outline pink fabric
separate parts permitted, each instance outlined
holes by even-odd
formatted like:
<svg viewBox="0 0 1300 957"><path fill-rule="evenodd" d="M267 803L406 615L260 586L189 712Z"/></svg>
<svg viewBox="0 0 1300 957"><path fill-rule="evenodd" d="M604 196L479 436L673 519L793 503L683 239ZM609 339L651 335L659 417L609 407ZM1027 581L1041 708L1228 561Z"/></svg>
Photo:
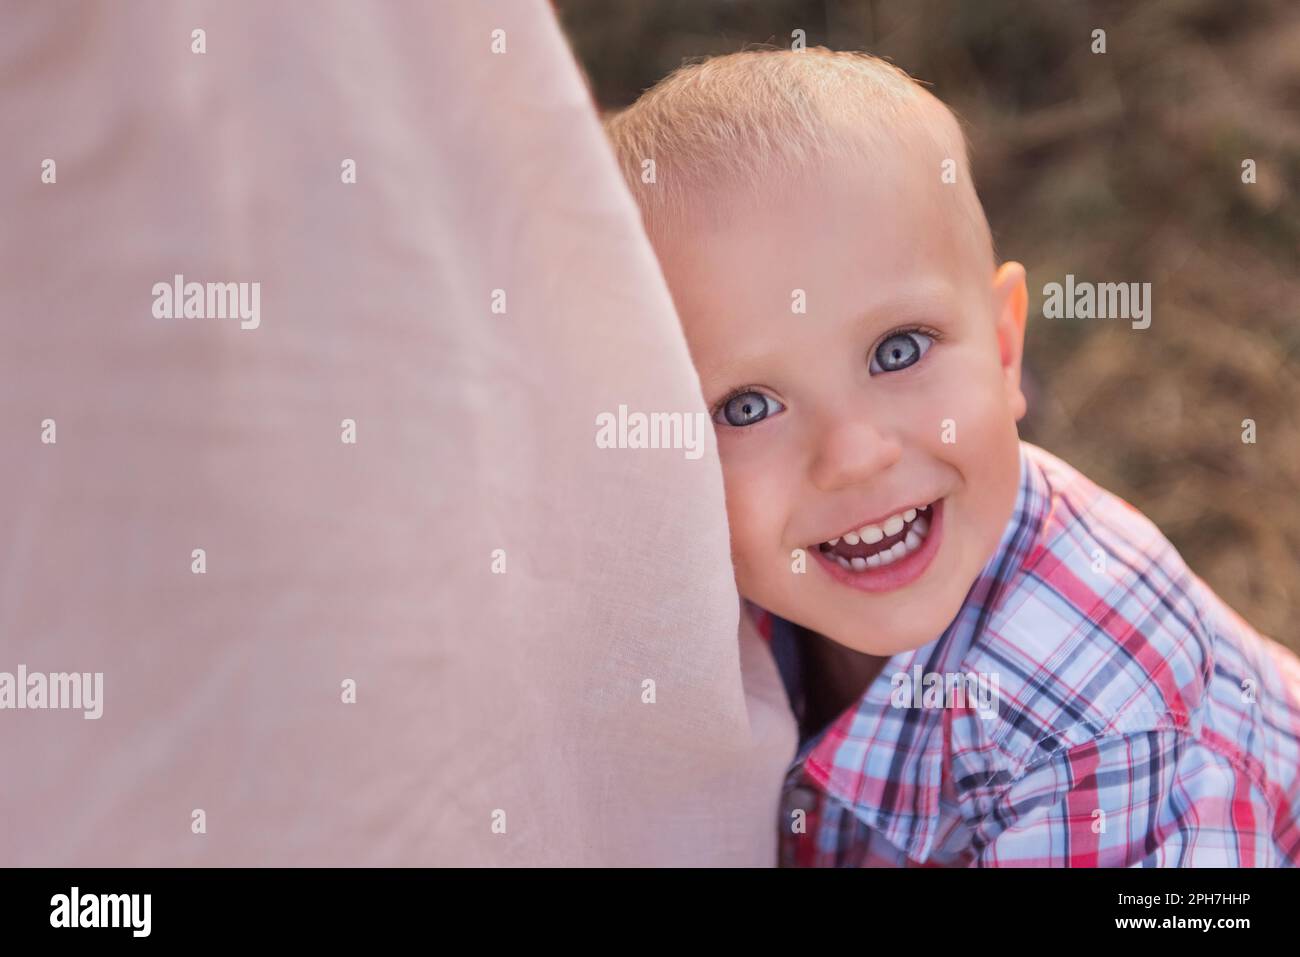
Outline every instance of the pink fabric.
<svg viewBox="0 0 1300 957"><path fill-rule="evenodd" d="M796 744L794 728L771 657L747 623L737 643L738 601L730 571L721 478L712 439L698 461L672 450L598 450L593 436L599 412L704 409L665 287L557 24L541 3L177 3L119 5L46 3L9 10L0 40L0 263L5 345L0 350L0 670L104 672L102 718L73 711L0 710L0 865L773 864L780 780ZM154 318L152 287L179 273L196 282L261 282L260 327L223 320ZM191 53L192 29L206 29L207 53ZM43 159L57 160L57 183L41 183ZM56 420L57 444L41 443L42 420ZM207 573L191 573L193 549L206 549ZM345 158L357 161L356 185L340 182ZM491 312L492 290L506 290L507 313ZM506 574L492 574L492 550L505 549ZM191 833L192 810L206 812L206 834ZM492 54L492 30L505 30L506 54ZM339 440L347 418L356 420L356 444ZM340 700L347 678L357 682L356 704ZM494 810L506 811L506 834L492 833ZM656 703L642 703L644 679L655 681Z"/></svg>

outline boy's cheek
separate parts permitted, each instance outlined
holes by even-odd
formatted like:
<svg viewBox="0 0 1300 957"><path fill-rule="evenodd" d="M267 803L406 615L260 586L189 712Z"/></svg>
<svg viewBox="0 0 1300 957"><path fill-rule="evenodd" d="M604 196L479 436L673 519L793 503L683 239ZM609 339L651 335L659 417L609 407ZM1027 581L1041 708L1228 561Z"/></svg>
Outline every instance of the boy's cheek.
<svg viewBox="0 0 1300 957"><path fill-rule="evenodd" d="M779 589L774 591L778 581L772 577L776 572L776 562L770 545L765 549L758 547L748 529L733 524L731 547L732 562L737 586L742 596L770 610L784 606Z"/></svg>
<svg viewBox="0 0 1300 957"><path fill-rule="evenodd" d="M761 470L724 467L724 482L733 561L739 584L755 583L765 577L765 571L781 558L777 550L782 544L782 531L789 504L782 486Z"/></svg>
<svg viewBox="0 0 1300 957"><path fill-rule="evenodd" d="M942 442L953 456L978 458L981 454L1006 441L1009 431L1014 429L1015 418L1006 403L1004 389L999 375L994 381L987 383L977 380L963 383L931 405L931 416L939 422L936 427Z"/></svg>
<svg viewBox="0 0 1300 957"><path fill-rule="evenodd" d="M761 508L762 497L747 491L743 492L729 484L727 492L727 509L733 556L747 565L753 565L762 549L762 543L766 542L766 549L769 553L777 540L775 529L769 530L764 527L764 521L771 525L775 516ZM743 483L734 483L738 486Z"/></svg>

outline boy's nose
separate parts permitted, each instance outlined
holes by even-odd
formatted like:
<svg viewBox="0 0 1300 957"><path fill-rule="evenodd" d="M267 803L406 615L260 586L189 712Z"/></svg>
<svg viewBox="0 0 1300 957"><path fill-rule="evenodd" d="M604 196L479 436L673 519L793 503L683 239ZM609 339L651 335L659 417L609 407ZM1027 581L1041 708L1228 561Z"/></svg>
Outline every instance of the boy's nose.
<svg viewBox="0 0 1300 957"><path fill-rule="evenodd" d="M901 446L896 439L884 434L869 422L857 418L833 422L821 435L812 464L812 481L819 489L828 491L865 483L898 462L901 456Z"/></svg>

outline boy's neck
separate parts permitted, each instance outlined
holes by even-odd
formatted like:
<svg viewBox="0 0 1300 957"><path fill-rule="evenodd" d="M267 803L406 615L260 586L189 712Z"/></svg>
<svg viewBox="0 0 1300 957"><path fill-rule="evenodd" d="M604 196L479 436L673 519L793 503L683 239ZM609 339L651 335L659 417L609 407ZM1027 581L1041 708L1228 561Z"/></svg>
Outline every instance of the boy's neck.
<svg viewBox="0 0 1300 957"><path fill-rule="evenodd" d="M800 629L803 658L805 705L805 724L814 734L839 716L856 702L880 673L889 658L857 652L808 629Z"/></svg>

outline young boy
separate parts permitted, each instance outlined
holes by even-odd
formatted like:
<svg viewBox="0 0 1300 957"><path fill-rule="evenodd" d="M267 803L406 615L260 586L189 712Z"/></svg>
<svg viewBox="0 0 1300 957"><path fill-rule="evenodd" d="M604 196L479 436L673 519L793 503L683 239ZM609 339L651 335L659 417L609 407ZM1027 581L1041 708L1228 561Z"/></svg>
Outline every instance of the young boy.
<svg viewBox="0 0 1300 957"><path fill-rule="evenodd" d="M738 587L771 643L802 730L799 752L788 775L780 823L782 864L932 866L1294 865L1300 860L1300 660L1250 628L1199 579L1149 520L1054 456L1019 439L1017 422L1027 410L1019 379L1028 300L1023 266L996 262L990 232L970 178L963 134L948 109L899 69L864 54L810 50L746 52L685 66L607 124L673 296L718 434Z"/></svg>

